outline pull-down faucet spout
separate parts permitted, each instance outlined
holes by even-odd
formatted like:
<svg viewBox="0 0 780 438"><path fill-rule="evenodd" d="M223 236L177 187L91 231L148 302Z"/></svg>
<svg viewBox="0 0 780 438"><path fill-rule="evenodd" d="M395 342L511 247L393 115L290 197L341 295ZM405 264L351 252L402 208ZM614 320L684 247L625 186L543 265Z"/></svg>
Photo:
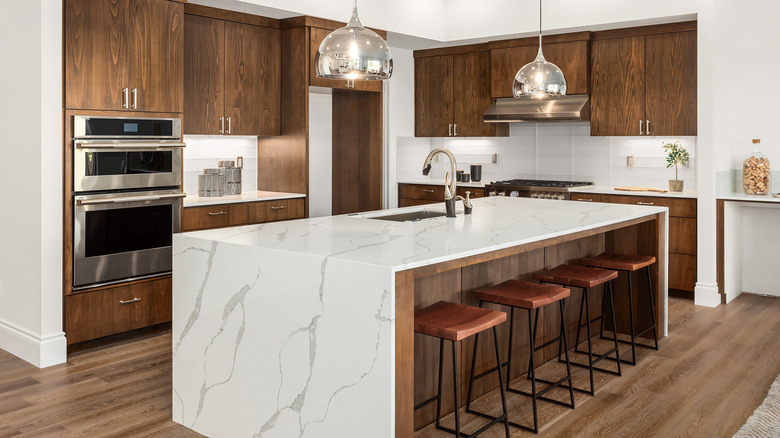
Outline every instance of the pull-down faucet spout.
<svg viewBox="0 0 780 438"><path fill-rule="evenodd" d="M427 176L431 169L431 164L434 157L435 156L440 153L445 154L449 159L451 167L450 171L446 173L445 180L445 190L444 199L447 212L446 217L456 217L455 212L456 182L454 177L456 173L456 161L454 155L446 149L438 148L431 151L426 158L423 167L422 173Z"/></svg>

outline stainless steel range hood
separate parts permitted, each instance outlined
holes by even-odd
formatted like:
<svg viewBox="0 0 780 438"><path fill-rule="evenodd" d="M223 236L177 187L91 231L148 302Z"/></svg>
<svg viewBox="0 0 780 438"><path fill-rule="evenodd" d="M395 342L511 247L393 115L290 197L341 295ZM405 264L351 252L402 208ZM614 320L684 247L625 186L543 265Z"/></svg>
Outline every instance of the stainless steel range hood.
<svg viewBox="0 0 780 438"><path fill-rule="evenodd" d="M567 95L561 97L545 99L497 98L483 115L483 122L490 123L523 122L558 121L571 121L575 120L584 121L589 121L588 95Z"/></svg>

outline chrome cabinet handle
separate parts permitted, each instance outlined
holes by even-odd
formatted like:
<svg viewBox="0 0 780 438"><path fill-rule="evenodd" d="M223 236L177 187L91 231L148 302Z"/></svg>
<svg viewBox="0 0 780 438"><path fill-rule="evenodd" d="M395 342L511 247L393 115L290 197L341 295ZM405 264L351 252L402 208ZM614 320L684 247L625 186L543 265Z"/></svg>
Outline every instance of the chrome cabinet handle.
<svg viewBox="0 0 780 438"><path fill-rule="evenodd" d="M132 90L132 97L133 101L132 105L132 109L137 109L137 89L135 88L133 89Z"/></svg>
<svg viewBox="0 0 780 438"><path fill-rule="evenodd" d="M590 198L580 198L576 200L586 202L591 202L594 200Z"/></svg>
<svg viewBox="0 0 780 438"><path fill-rule="evenodd" d="M224 134L225 130L225 119L224 117L220 117L219 119L220 121L221 127L219 131L220 133Z"/></svg>
<svg viewBox="0 0 780 438"><path fill-rule="evenodd" d="M638 201L637 204L640 205L654 205L654 203L652 202L644 202Z"/></svg>
<svg viewBox="0 0 780 438"><path fill-rule="evenodd" d="M650 123L649 119L647 120L646 121L646 135L650 135Z"/></svg>
<svg viewBox="0 0 780 438"><path fill-rule="evenodd" d="M227 117L228 126L227 129L227 134L231 134L232 128L231 117Z"/></svg>
<svg viewBox="0 0 780 438"><path fill-rule="evenodd" d="M455 136L459 135L457 133L457 124L452 125L454 126L454 136Z"/></svg>
<svg viewBox="0 0 780 438"><path fill-rule="evenodd" d="M211 216L216 216L225 215L228 213L225 211L221 211L217 212L209 212L208 215Z"/></svg>
<svg viewBox="0 0 780 438"><path fill-rule="evenodd" d="M129 96L128 94L129 90L128 88L124 88L122 89L123 97L123 103L122 108L127 109L129 106Z"/></svg>
<svg viewBox="0 0 780 438"><path fill-rule="evenodd" d="M284 206L271 206L271 210L280 210L285 209L288 207L283 205Z"/></svg>
<svg viewBox="0 0 780 438"><path fill-rule="evenodd" d="M436 192L432 189L422 189L422 192L427 193L433 193Z"/></svg>
<svg viewBox="0 0 780 438"><path fill-rule="evenodd" d="M134 202L154 201L168 199L183 198L188 195L185 193L177 193L175 194L167 194L143 196L131 196L111 198L95 199L81 199L76 196L76 206L89 205L94 205L115 203Z"/></svg>
<svg viewBox="0 0 780 438"><path fill-rule="evenodd" d="M643 132L643 122L641 119L639 122L639 135L644 135Z"/></svg>
<svg viewBox="0 0 780 438"><path fill-rule="evenodd" d="M164 143L160 142L148 143L98 143L78 142L75 147L77 149L83 149L87 150L92 149L134 149L157 150L165 150L171 148L182 148L186 147L186 143Z"/></svg>
<svg viewBox="0 0 780 438"><path fill-rule="evenodd" d="M130 300L120 300L120 304L123 305L132 303L139 302L143 299L136 297Z"/></svg>
<svg viewBox="0 0 780 438"><path fill-rule="evenodd" d="M452 124L449 124L448 133L449 136L452 136Z"/></svg>

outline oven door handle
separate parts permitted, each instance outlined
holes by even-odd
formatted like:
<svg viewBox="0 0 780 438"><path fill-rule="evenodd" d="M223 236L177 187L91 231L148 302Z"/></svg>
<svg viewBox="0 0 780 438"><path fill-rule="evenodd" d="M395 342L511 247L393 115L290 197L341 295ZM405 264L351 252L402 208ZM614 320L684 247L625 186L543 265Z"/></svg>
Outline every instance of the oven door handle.
<svg viewBox="0 0 780 438"><path fill-rule="evenodd" d="M77 149L131 149L136 148L153 149L182 148L186 147L186 143L162 143L164 144L156 143L80 143L81 142L75 144Z"/></svg>
<svg viewBox="0 0 780 438"><path fill-rule="evenodd" d="M186 192L177 194L169 194L155 195L141 196L127 197L109 198L88 200L76 199L76 206L87 205L107 204L114 203L133 202L152 201L164 199L183 198L187 196Z"/></svg>

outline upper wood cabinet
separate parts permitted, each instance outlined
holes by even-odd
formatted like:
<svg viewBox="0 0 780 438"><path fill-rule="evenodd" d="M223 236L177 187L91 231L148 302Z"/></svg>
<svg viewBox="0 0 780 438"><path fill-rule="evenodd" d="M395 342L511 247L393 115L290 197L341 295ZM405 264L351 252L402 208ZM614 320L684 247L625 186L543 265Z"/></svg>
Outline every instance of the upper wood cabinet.
<svg viewBox="0 0 780 438"><path fill-rule="evenodd" d="M696 22L629 29L622 32L610 31L595 34L591 50L591 135L610 136L631 136L696 135L697 106L696 53ZM637 34L646 31L647 35Z"/></svg>
<svg viewBox="0 0 780 438"><path fill-rule="evenodd" d="M486 45L481 50L450 54L436 55L443 49L415 52L415 137L474 137L508 135L507 124L487 124L482 121L483 114L492 102L490 94L490 53L486 50Z"/></svg>
<svg viewBox="0 0 780 438"><path fill-rule="evenodd" d="M309 81L310 85L330 88L349 89L363 91L382 92L382 81L341 80L333 79L320 78L316 76L315 61L315 57L320 45L325 38L333 30L314 27L309 27L310 52L309 73Z"/></svg>
<svg viewBox="0 0 780 438"><path fill-rule="evenodd" d="M115 110L163 112L183 112L183 4L165 0L65 0L65 108L70 109Z"/></svg>
<svg viewBox="0 0 780 438"><path fill-rule="evenodd" d="M185 19L184 60L185 65L184 84L184 134L276 135L280 135L281 43L279 30L271 28L201 16L186 14Z"/></svg>
<svg viewBox="0 0 780 438"><path fill-rule="evenodd" d="M543 52L546 59L559 67L563 71L567 84L567 94L588 94L588 61L590 32L579 32L571 34L554 35L543 38ZM520 68L535 59L538 51L538 38L525 38L512 40L489 42L491 57L490 61L491 69L491 98L506 98L513 97L512 88L515 75Z"/></svg>

